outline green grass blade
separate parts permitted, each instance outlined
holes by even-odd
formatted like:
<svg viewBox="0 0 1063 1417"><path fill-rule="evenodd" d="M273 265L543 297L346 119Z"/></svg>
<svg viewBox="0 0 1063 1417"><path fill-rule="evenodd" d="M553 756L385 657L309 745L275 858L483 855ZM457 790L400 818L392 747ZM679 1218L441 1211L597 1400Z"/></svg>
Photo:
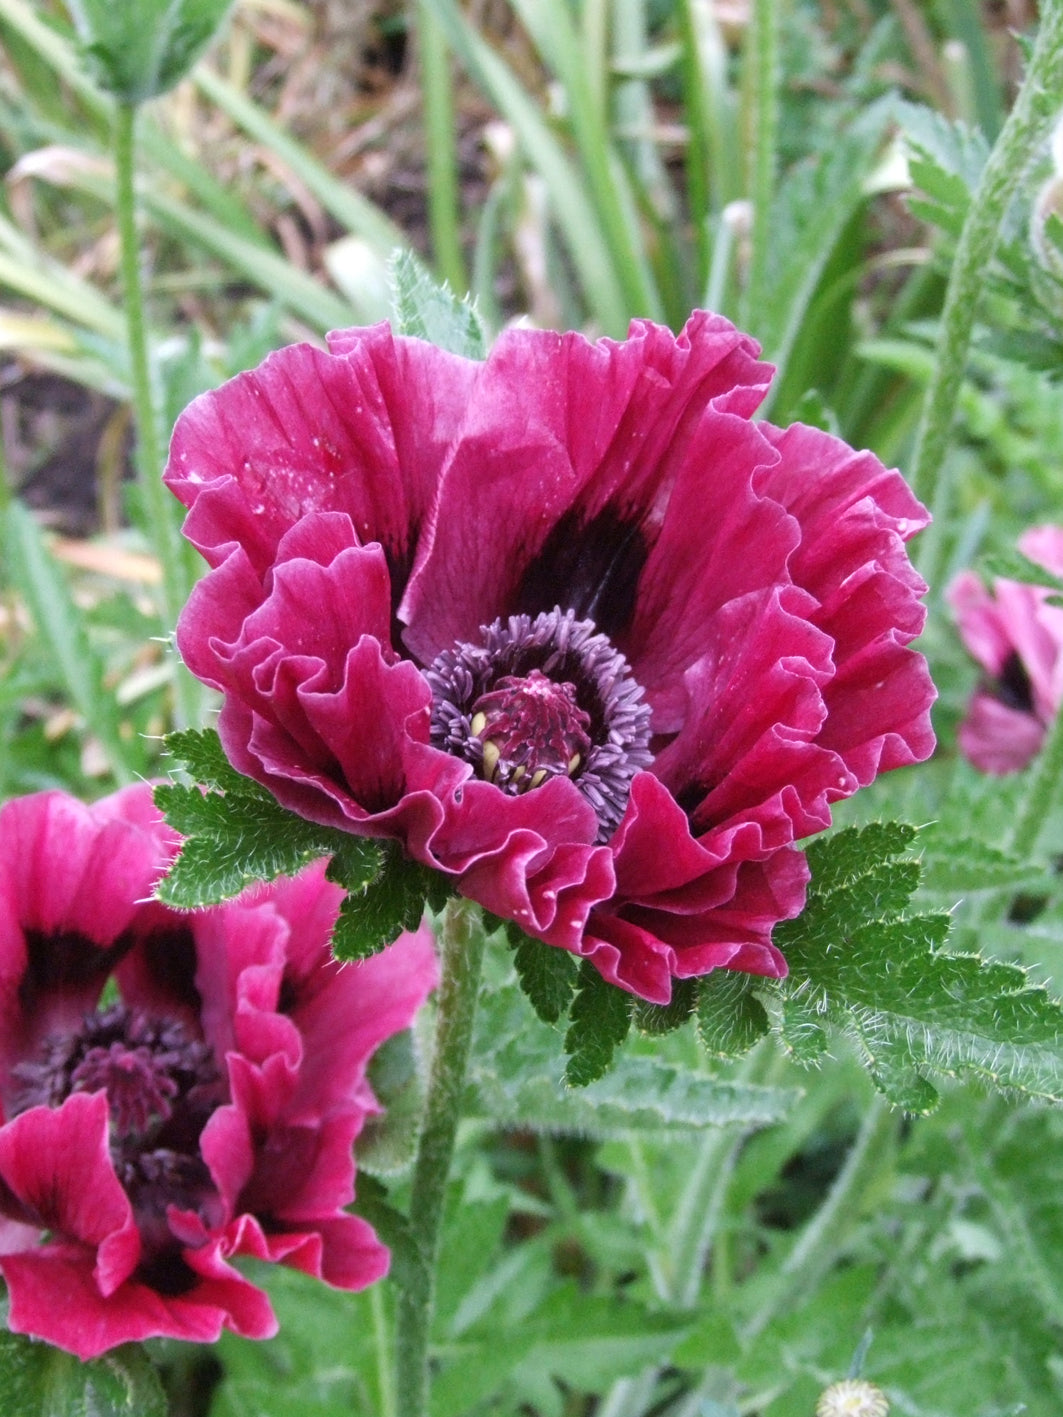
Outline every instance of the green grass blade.
<svg viewBox="0 0 1063 1417"><path fill-rule="evenodd" d="M143 206L167 231L201 247L224 260L232 269L252 281L291 312L319 330L338 328L376 317L373 312L364 312L327 289L311 276L295 267L279 252L263 248L228 229L209 216L166 194L153 183L145 182L138 190Z"/></svg>
<svg viewBox="0 0 1063 1417"><path fill-rule="evenodd" d="M565 0L514 0L514 7L543 58L563 86L568 117L582 161L587 187L599 216L602 232L611 252L617 278L623 290L628 313L662 319L663 310L648 258L634 194L598 103L581 52L579 38ZM568 213L561 206L558 216L563 225Z"/></svg>
<svg viewBox="0 0 1063 1417"><path fill-rule="evenodd" d="M781 21L778 0L752 0L752 20L746 42L743 71L743 99L746 112L745 130L752 135L748 150L747 193L753 205L750 267L743 325L759 336L758 322L764 305L770 253L777 248L772 212L776 176L780 78L779 33Z"/></svg>
<svg viewBox="0 0 1063 1417"><path fill-rule="evenodd" d="M625 333L631 309L599 214L587 194L585 181L551 131L539 108L510 71L462 14L454 0L436 0L436 14L457 57L511 125L529 160L547 185L567 249L580 276L586 298L596 319L607 333L618 336Z"/></svg>
<svg viewBox="0 0 1063 1417"><path fill-rule="evenodd" d="M315 278L293 266L281 253L262 247L173 196L152 179L140 179L136 187L139 202L167 234L199 246L225 262L234 272L253 282L292 313L318 330L342 327L363 318L375 318L375 312L363 312L321 285ZM92 308L88 286L76 286L80 303L72 308L65 290L73 278L62 281L57 274L52 307L84 324L93 324L87 313ZM114 195L111 183L103 173L77 167L65 175L68 185L106 202ZM112 311L113 323L101 332L122 337L123 326L119 313L105 304L98 308ZM9 226L0 219L0 243ZM22 275L24 294L33 272ZM6 278L0 252L0 282ZM104 299L92 292L98 302ZM62 296L66 303L57 303Z"/></svg>
<svg viewBox="0 0 1063 1417"><path fill-rule="evenodd" d="M986 35L987 25L980 6L970 0L933 0L944 30L963 45L969 76L972 102L978 124L988 138L996 138L1004 119L1000 88L993 56Z"/></svg>
<svg viewBox="0 0 1063 1417"><path fill-rule="evenodd" d="M461 240L459 213L457 127L450 59L445 36L438 23L430 0L420 0L417 10L421 73L424 102L424 126L427 156L429 219L436 264L441 275L457 293L467 291L469 283Z"/></svg>
<svg viewBox="0 0 1063 1417"><path fill-rule="evenodd" d="M281 128L265 110L249 99L208 65L201 65L193 72L193 79L202 94L220 109L249 136L267 148L298 175L300 181L348 232L361 236L383 258L387 258L395 247L408 244L404 234L379 207L333 175L313 154Z"/></svg>
<svg viewBox="0 0 1063 1417"><path fill-rule="evenodd" d="M89 730L101 743L116 779L124 783L132 781L135 776L119 734L113 699L104 686L102 666L90 643L81 614L71 595L62 572L47 550L44 540L31 514L17 501L10 502L4 517L4 542L8 575L29 609L39 633L52 654L61 683Z"/></svg>
<svg viewBox="0 0 1063 1417"><path fill-rule="evenodd" d="M109 339L121 342L124 337L124 327L120 311L93 286L77 277L68 267L39 251L13 223L0 213L0 283L42 307L63 316Z"/></svg>
<svg viewBox="0 0 1063 1417"><path fill-rule="evenodd" d="M680 0L679 19L682 47L681 67L685 117L689 133L686 161L689 206L694 224L697 256L696 289L717 288L719 283L711 280L713 265L712 218L718 219L726 204L739 198L742 192L735 107L728 81L728 56L710 0Z"/></svg>
<svg viewBox="0 0 1063 1417"><path fill-rule="evenodd" d="M610 0L584 0L581 8L579 45L583 60L592 101L603 123L607 121L609 74L608 45L607 41L609 24Z"/></svg>
<svg viewBox="0 0 1063 1417"><path fill-rule="evenodd" d="M617 76L613 93L613 116L618 146L634 176L636 189L650 200L655 211L666 220L676 218L676 203L653 132L656 117L650 85L644 69L651 44L651 27L646 0L630 0L614 7L613 38L613 63ZM601 128L599 109L588 104L588 116Z"/></svg>
<svg viewBox="0 0 1063 1417"><path fill-rule="evenodd" d="M806 317L837 245L865 199L865 181L879 147L886 111L882 109L870 113L825 156L819 158L814 169L800 168L789 174L773 207L769 226L777 246L785 251L784 263L774 279L765 283L758 307L749 309L751 330L763 343L766 356L781 367L783 375L804 332ZM778 395L779 384L774 386L761 410L764 417Z"/></svg>

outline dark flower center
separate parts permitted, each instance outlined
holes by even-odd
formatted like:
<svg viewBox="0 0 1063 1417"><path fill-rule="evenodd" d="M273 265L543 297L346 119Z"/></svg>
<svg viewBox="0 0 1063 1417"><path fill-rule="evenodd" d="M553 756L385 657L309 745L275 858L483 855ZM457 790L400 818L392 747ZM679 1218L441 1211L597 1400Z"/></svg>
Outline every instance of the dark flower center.
<svg viewBox="0 0 1063 1417"><path fill-rule="evenodd" d="M624 657L591 620L577 620L574 612L557 609L535 616L517 615L481 628L479 643L463 643L440 654L426 673L433 692L432 742L471 763L480 776L511 795L531 791L557 775L570 777L592 804L600 822L599 841L610 837L624 813L632 777L650 764L650 708Z"/></svg>
<svg viewBox="0 0 1063 1417"><path fill-rule="evenodd" d="M1027 713L1033 713L1035 707L1032 686L1029 675L1018 653L1013 651L1004 662L993 686L996 698L1007 707Z"/></svg>
<svg viewBox="0 0 1063 1417"><path fill-rule="evenodd" d="M10 1117L36 1106L59 1107L72 1093L106 1091L110 1114L110 1151L116 1174L131 1199L148 1262L157 1265L163 1253L176 1248L166 1222L167 1207L198 1209L215 1193L212 1178L199 1153L199 1138L210 1115L228 1096L210 1046L178 1020L154 1018L119 1002L85 1017L77 1030L50 1035L40 1046L36 1057L16 1065L12 1071L14 1091L9 1112Z"/></svg>

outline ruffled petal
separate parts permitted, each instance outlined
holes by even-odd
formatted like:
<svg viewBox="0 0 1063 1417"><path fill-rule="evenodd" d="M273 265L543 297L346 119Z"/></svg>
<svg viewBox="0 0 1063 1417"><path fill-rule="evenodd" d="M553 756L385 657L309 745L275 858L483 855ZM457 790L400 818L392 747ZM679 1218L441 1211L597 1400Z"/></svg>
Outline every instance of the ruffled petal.
<svg viewBox="0 0 1063 1417"><path fill-rule="evenodd" d="M719 967L779 978L787 973L786 959L770 940L778 921L795 917L803 907L808 873L803 853L784 848L762 862L747 862L732 870L724 868L710 880L695 881L652 906L627 905L618 911L595 911L587 929L584 950L604 977L638 996L662 1005L670 1002L673 978L702 976ZM707 902L702 909L696 906L699 897Z"/></svg>
<svg viewBox="0 0 1063 1417"><path fill-rule="evenodd" d="M261 577L267 573L283 535L309 513L336 510L347 513L362 543L380 542L394 565L410 564L421 524L434 495L439 466L464 414L480 366L415 340L396 339L385 325L333 335L331 355L307 345L295 345L270 355L262 366L195 400L181 417L174 433L165 480L189 511L184 533L215 568L239 545Z"/></svg>
<svg viewBox="0 0 1063 1417"><path fill-rule="evenodd" d="M35 1047L40 1038L91 1010L115 961L129 948L138 930L149 928L158 917L157 908L143 902L176 849L174 834L162 825L147 784L139 784L90 807L60 792L47 792L13 800L0 809L0 1063L5 1080L13 1063Z"/></svg>
<svg viewBox="0 0 1063 1417"><path fill-rule="evenodd" d="M428 533L400 607L406 648L424 664L453 644L472 640L480 626L516 611L533 614L559 606L598 619L600 629L616 633L609 621L656 536L669 497L671 463L709 406L747 417L764 396L771 370L755 360L756 344L721 318L698 312L678 337L647 321L634 321L627 341L590 343L580 335L523 330L505 331L491 351L441 482ZM603 582L611 577L613 594L603 593Z"/></svg>
<svg viewBox="0 0 1063 1417"><path fill-rule="evenodd" d="M225 1241L230 1253L286 1264L343 1290L360 1290L384 1277L388 1272L390 1255L367 1223L352 1214L314 1220L312 1228L265 1231L255 1217L243 1216L231 1229Z"/></svg>
<svg viewBox="0 0 1063 1417"><path fill-rule="evenodd" d="M24 1210L17 1220L31 1220L63 1242L81 1245L92 1258L92 1271L100 1293L105 1298L127 1279L140 1261L141 1247L130 1203L115 1174L108 1147L108 1107L105 1093L71 1095L59 1108L33 1107L0 1128L0 1177Z"/></svg>
<svg viewBox="0 0 1063 1417"><path fill-rule="evenodd" d="M731 642L732 629L719 618L729 609L787 582L787 561L801 534L797 523L775 501L753 490L756 469L778 458L757 427L732 415L721 415L709 409L683 445L673 451L666 479L671 491L659 533L642 573L634 619L627 637L620 644L653 705L655 734L672 734L684 723L687 706L683 680L687 669L707 655L724 655Z"/></svg>
<svg viewBox="0 0 1063 1417"><path fill-rule="evenodd" d="M684 815L662 784L648 772L635 778L629 808L612 844L616 857L617 890L609 902L591 913L582 950L608 980L656 1003L669 1002L673 978L699 975L721 966L777 977L786 973L785 959L770 941L772 928L781 920L795 917L804 905L808 871L803 853L783 848L756 862L737 859L730 843L692 837Z"/></svg>
<svg viewBox="0 0 1063 1417"><path fill-rule="evenodd" d="M10 1291L9 1324L13 1331L38 1337L87 1361L121 1344L163 1337L203 1343L216 1341L225 1326L246 1337L269 1338L278 1328L267 1296L231 1270L227 1282L199 1283L188 1296L166 1297L145 1284L130 1280L106 1298L100 1294L84 1251L57 1243L33 1252L4 1257L0 1263Z"/></svg>
<svg viewBox="0 0 1063 1417"><path fill-rule="evenodd" d="M924 659L906 647L922 630L926 612L920 600L927 587L909 562L903 543L926 525L930 518L897 471L885 468L870 452L856 452L830 434L798 424L781 431L764 425L763 432L780 453L780 463L760 475L761 483L800 521L802 535L790 561L790 575L820 603L809 620L833 638L836 674L823 693L828 714L818 742L838 754L845 768L834 796L844 796L871 781L876 773L924 760L935 747L929 715L936 693Z"/></svg>
<svg viewBox="0 0 1063 1417"><path fill-rule="evenodd" d="M351 1097L358 1082L364 1077L371 1055L388 1038L410 1026L418 1009L438 983L438 968L432 933L427 927L402 935L377 956L341 967L324 954L312 975L294 974L291 980L291 1019L307 1042L297 1088L291 1104L291 1115L297 1119L321 1113Z"/></svg>
<svg viewBox="0 0 1063 1417"><path fill-rule="evenodd" d="M766 854L829 824L828 804L845 775L844 763L819 742L827 714L825 695L834 673L831 639L809 621L810 604L806 593L784 585L726 606L716 618L720 650L691 668L684 677L687 705L682 733L658 755L653 771L687 804L696 835L727 835L728 850L739 858Z"/></svg>
<svg viewBox="0 0 1063 1417"><path fill-rule="evenodd" d="M294 349L196 404L176 432L168 479L189 508L188 533L215 569L194 593L179 633L187 663L226 695L218 731L233 763L305 818L363 836L395 838L412 859L448 875L460 892L542 940L593 957L604 975L647 997L667 998L671 978L723 966L779 973L770 927L801 907L806 869L791 844L829 824L831 804L883 770L926 757L934 746L927 713L934 694L923 662L908 646L922 625L921 585L903 544L927 519L898 474L817 430L751 424L770 375L753 342L720 317L698 312L680 334L637 320L623 343L527 330L506 331L483 364L472 364L377 330L336 335L329 355ZM463 756L434 747L430 723L440 654L462 666L494 622L555 611L595 623L647 696L653 727L623 821L600 819L575 778L556 777L518 796L480 778ZM233 1035L264 1076L282 1053L299 1072L270 1008L269 972L246 979L246 1033ZM603 720L613 690L587 670L582 711Z"/></svg>

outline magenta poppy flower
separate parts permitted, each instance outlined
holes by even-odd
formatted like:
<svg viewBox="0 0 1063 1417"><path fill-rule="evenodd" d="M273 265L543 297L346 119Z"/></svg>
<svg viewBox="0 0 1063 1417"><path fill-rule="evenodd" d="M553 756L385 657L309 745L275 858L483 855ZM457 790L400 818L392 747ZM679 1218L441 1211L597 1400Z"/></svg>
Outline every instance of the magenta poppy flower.
<svg viewBox="0 0 1063 1417"><path fill-rule="evenodd" d="M15 800L0 809L0 1268L9 1288L10 1326L88 1359L120 1343L160 1336L212 1342L224 1326L248 1337L269 1338L277 1329L268 1297L231 1265L238 1255L287 1263L342 1288L361 1288L385 1274L389 1256L367 1223L343 1210L353 1197L352 1143L376 1104L366 1079L367 1060L383 1040L407 1026L436 979L434 952L427 932L406 936L369 962L341 969L330 960L329 939L342 893L316 867L215 909L181 915L147 898L177 845L152 806L150 788L137 786L88 807L56 791Z"/></svg>
<svg viewBox="0 0 1063 1417"><path fill-rule="evenodd" d="M972 571L957 575L947 592L965 646L987 675L974 693L958 735L961 751L981 771L1001 775L1023 769L1039 751L1048 728L1063 703L1063 608L1048 603L1051 589L1000 578L989 591ZM1025 556L1058 576L1063 575L1063 527L1043 526L1026 531L1017 544Z"/></svg>
<svg viewBox="0 0 1063 1417"><path fill-rule="evenodd" d="M831 805L884 770L926 758L934 745L927 714L934 693L923 658L905 647L923 625L922 590L902 545L927 519L900 475L817 429L751 423L771 377L753 342L720 317L696 313L681 334L638 320L624 343L525 330L508 330L481 364L377 327L333 334L328 352L295 345L192 404L177 423L165 479L190 510L184 531L214 569L198 584L178 624L178 647L193 673L225 694L218 731L234 767L268 787L283 805L318 823L400 843L408 857L446 874L456 890L539 939L591 959L604 977L649 1000L668 1001L672 980L724 967L778 976L786 971L770 931L802 908L808 872L793 842L828 825Z"/></svg>

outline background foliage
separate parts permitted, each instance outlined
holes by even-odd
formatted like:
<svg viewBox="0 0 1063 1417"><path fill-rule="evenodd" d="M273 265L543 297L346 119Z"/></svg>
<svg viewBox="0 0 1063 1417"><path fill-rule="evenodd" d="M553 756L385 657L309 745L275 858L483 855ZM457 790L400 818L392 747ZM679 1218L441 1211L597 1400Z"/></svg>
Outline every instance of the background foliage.
<svg viewBox="0 0 1063 1417"><path fill-rule="evenodd" d="M532 979L543 1021L525 1003L529 957L494 938L445 1233L436 1329L435 1417L528 1413L541 1417L808 1417L822 1388L861 1362L899 1412L917 1417L1052 1417L1063 1401L1058 1335L1063 1316L1063 1118L1031 1097L1059 1100L1063 1051L1050 991L1063 989L1062 819L1057 799L1029 823L1029 780L984 780L955 754L955 728L975 678L940 598L953 571L1009 549L1026 525L1063 518L1061 154L1048 143L1021 177L983 293L944 475L950 498L918 552L932 580L926 649L939 687L939 755L919 772L891 775L838 811L840 831L810 848L816 889L807 915L779 933L794 973L781 988L715 980L673 1018L637 1015L613 1070L579 1090L564 1086L563 1017L576 980ZM767 412L776 423L802 417L910 467L952 259L986 162L1016 95L1034 4L896 0L515 0L494 4L241 0L203 61L138 115L137 190L156 418L163 433L186 401L285 342L388 313L388 261L398 247L474 299L489 338L511 317L620 336L633 314L680 326L693 305L710 305L751 331L781 368ZM190 1L176 66L144 36L150 86L107 64L115 6L0 0L0 427L3 548L0 588L0 795L60 786L89 797L162 770L161 735L208 723L212 702L174 663L168 602L199 570L131 476L134 375L126 340L114 197L113 108L98 80L138 103L185 71L226 7ZM341 1296L290 1272L267 1273L282 1332L268 1345L226 1338L213 1351L157 1346L173 1417L270 1417L286 1413L397 1415L389 1361L395 1313L390 1288ZM390 1111L360 1144L359 1205L402 1258L401 1214L424 1043L408 1039L380 1057L376 1081ZM596 1078L594 993L576 993L570 1079ZM863 997L867 962L889 962L901 931L907 952L888 996ZM86 1399L121 1409L121 1366L87 1374ZM438 339L451 327L423 298L398 315ZM918 837L876 824L898 819L922 826ZM331 844L307 839L290 859Z"/></svg>

